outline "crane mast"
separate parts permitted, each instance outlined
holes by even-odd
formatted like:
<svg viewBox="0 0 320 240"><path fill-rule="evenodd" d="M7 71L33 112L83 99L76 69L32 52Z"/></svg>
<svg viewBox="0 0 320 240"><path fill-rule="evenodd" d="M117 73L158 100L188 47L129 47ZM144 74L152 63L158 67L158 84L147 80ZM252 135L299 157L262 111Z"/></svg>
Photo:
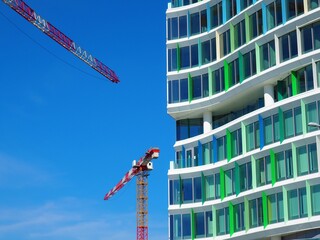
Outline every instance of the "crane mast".
<svg viewBox="0 0 320 240"><path fill-rule="evenodd" d="M145 156L141 158L138 162L134 162L133 166L118 183L114 188L113 188L105 195L104 200L108 200L134 177L136 176L136 190L137 190L136 194L137 200L136 204L137 204L136 208L137 226L137 233L136 240L148 240L148 179L149 173L153 168L152 163L152 159L158 158L160 150L157 148L151 148L146 152Z"/></svg>
<svg viewBox="0 0 320 240"><path fill-rule="evenodd" d="M108 67L99 60L93 56L87 51L83 49L70 38L63 33L55 27L49 22L44 19L39 15L28 5L24 1L20 0L1 0L6 4L12 9L24 18L31 23L48 36L77 57L108 79L115 83L121 82L120 81L115 72Z"/></svg>

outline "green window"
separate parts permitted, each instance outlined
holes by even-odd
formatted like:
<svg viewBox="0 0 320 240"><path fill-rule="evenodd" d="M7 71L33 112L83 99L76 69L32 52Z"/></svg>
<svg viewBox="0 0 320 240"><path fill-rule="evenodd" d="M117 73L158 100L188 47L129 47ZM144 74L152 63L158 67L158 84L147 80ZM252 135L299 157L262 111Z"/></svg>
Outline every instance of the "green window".
<svg viewBox="0 0 320 240"><path fill-rule="evenodd" d="M207 211L206 214L206 220L205 218L206 224L206 237L212 237L213 235L213 220L212 211Z"/></svg>
<svg viewBox="0 0 320 240"><path fill-rule="evenodd" d="M268 209L269 214L268 219L270 224L272 223L276 223L278 219L277 218L277 201L276 194L271 194L273 195L268 196Z"/></svg>
<svg viewBox="0 0 320 240"><path fill-rule="evenodd" d="M229 208L227 207L228 208L224 208L217 210L216 214L217 218L216 221L216 225L217 235L221 235L228 234L230 230L229 223Z"/></svg>
<svg viewBox="0 0 320 240"><path fill-rule="evenodd" d="M280 130L279 119L278 114L274 114L276 115L273 115L273 130L274 142L276 142L280 140Z"/></svg>
<svg viewBox="0 0 320 240"><path fill-rule="evenodd" d="M218 151L218 161L220 161L226 159L226 138L225 136L217 139Z"/></svg>
<svg viewBox="0 0 320 240"><path fill-rule="evenodd" d="M260 186L262 186L271 183L271 163L270 156L266 156L257 160L256 166L257 170L256 175L257 173L257 185Z"/></svg>
<svg viewBox="0 0 320 240"><path fill-rule="evenodd" d="M235 194L235 184L234 169L230 169L225 172L225 184L226 192L226 196L229 196Z"/></svg>
<svg viewBox="0 0 320 240"><path fill-rule="evenodd" d="M247 151L251 151L251 150L255 149L254 132L254 125L252 124L250 124L246 126L246 139Z"/></svg>
<svg viewBox="0 0 320 240"><path fill-rule="evenodd" d="M235 217L234 215L235 227L235 232L244 230L245 229L244 218L244 203L241 203L234 206L234 211Z"/></svg>
<svg viewBox="0 0 320 240"><path fill-rule="evenodd" d="M240 191L242 192L248 190L252 188L252 167L251 162L247 162L249 163L241 164L243 165L239 166L240 176L240 180L239 178L240 184Z"/></svg>
<svg viewBox="0 0 320 240"><path fill-rule="evenodd" d="M320 215L320 203L319 205L320 199L320 185L313 185L315 186L311 186L311 195L312 211L312 215Z"/></svg>
<svg viewBox="0 0 320 240"><path fill-rule="evenodd" d="M242 140L241 129L239 129L231 133L232 146L232 157L234 157L242 154Z"/></svg>
<svg viewBox="0 0 320 240"><path fill-rule="evenodd" d="M293 117L292 111L291 109L287 111L286 111L282 114L284 114L284 127L285 138L293 137L294 136L294 132Z"/></svg>
<svg viewBox="0 0 320 240"><path fill-rule="evenodd" d="M299 218L299 213L298 196L297 189L293 189L295 190L288 191L288 209L289 219L295 219Z"/></svg>
<svg viewBox="0 0 320 240"><path fill-rule="evenodd" d="M302 146L297 148L297 156L298 174L299 176L308 174L309 173L313 173L318 171L318 165L317 152L317 148L315 143L304 146Z"/></svg>
<svg viewBox="0 0 320 240"><path fill-rule="evenodd" d="M314 122L314 123L318 123L318 116L316 102L311 102L313 103L306 104L307 119L307 123ZM312 127L308 126L308 132L314 131L319 129L316 127Z"/></svg>
<svg viewBox="0 0 320 240"><path fill-rule="evenodd" d="M277 180L282 180L286 179L286 170L285 166L286 167L285 163L284 152L281 152L276 154L277 168L276 166L277 172Z"/></svg>
<svg viewBox="0 0 320 240"><path fill-rule="evenodd" d="M301 189L296 189L288 191L288 210L289 218L290 220L300 218L307 217L307 203L306 188L299 188Z"/></svg>
<svg viewBox="0 0 320 240"><path fill-rule="evenodd" d="M262 202L262 198L257 198L259 199L254 199L249 201L249 224L250 228L258 227L263 225L263 213Z"/></svg>
<svg viewBox="0 0 320 240"><path fill-rule="evenodd" d="M214 175L207 175L209 176L205 176L205 186L206 200L211 200L215 198L215 194L214 179Z"/></svg>
<svg viewBox="0 0 320 240"><path fill-rule="evenodd" d="M215 194L216 198L220 198L220 189L221 191L220 186L220 174L218 173L214 175L215 177Z"/></svg>
<svg viewBox="0 0 320 240"><path fill-rule="evenodd" d="M202 149L203 163L206 164L204 165L209 164L213 162L212 155L212 142L209 142L202 145Z"/></svg>
<svg viewBox="0 0 320 240"><path fill-rule="evenodd" d="M301 107L298 107L294 109L294 127L296 137L297 135L301 135L303 133L302 126L302 120Z"/></svg>
<svg viewBox="0 0 320 240"><path fill-rule="evenodd" d="M297 156L298 174L299 176L308 174L309 167L308 164L308 159L307 150L306 146L302 146L298 148L297 149Z"/></svg>

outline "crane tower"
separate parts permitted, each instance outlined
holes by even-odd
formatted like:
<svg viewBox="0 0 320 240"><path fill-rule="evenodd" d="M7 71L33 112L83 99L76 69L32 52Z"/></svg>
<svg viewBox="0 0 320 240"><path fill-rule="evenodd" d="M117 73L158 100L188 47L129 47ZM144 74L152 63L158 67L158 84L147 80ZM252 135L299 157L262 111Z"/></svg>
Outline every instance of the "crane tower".
<svg viewBox="0 0 320 240"><path fill-rule="evenodd" d="M148 179L149 171L153 170L153 165L151 161L159 157L160 150L157 148L150 148L145 154L145 156L141 157L138 162L134 161L132 167L118 183L114 188L113 188L105 195L104 200L108 200L134 177L136 176L136 182L137 194L136 192L137 202L136 214L137 218L137 235L136 240L148 240Z"/></svg>

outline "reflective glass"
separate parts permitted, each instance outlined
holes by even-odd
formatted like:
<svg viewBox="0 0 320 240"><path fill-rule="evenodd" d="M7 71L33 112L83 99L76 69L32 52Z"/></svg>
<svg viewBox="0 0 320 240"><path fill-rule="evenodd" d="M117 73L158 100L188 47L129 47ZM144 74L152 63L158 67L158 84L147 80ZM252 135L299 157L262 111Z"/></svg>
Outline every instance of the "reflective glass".
<svg viewBox="0 0 320 240"><path fill-rule="evenodd" d="M317 152L317 148L315 143L313 144L309 144L308 147L308 154L309 164L310 172L313 173L318 171L318 165Z"/></svg>
<svg viewBox="0 0 320 240"><path fill-rule="evenodd" d="M182 222L183 230L182 228L183 234L183 239L190 239L191 237L191 219L190 214L183 214L182 217Z"/></svg>
<svg viewBox="0 0 320 240"><path fill-rule="evenodd" d="M318 123L318 118L316 102L311 102L313 103L310 103L306 105L307 119L307 123L314 122L314 123ZM308 132L314 131L319 130L317 129L319 128L315 127L308 126Z"/></svg>
<svg viewBox="0 0 320 240"><path fill-rule="evenodd" d="M202 10L204 11L201 11L201 33L202 33L207 31L207 14L206 10Z"/></svg>
<svg viewBox="0 0 320 240"><path fill-rule="evenodd" d="M214 224L212 215L212 211L208 211L207 213L206 211L206 237L212 237L213 235L213 224Z"/></svg>
<svg viewBox="0 0 320 240"><path fill-rule="evenodd" d="M291 149L286 151L285 152L286 169L286 174L287 178L292 178L293 176L293 168L292 155L292 151Z"/></svg>
<svg viewBox="0 0 320 240"><path fill-rule="evenodd" d="M192 184L192 179L183 179L182 182L182 191L183 203L188 203L193 202Z"/></svg>
<svg viewBox="0 0 320 240"><path fill-rule="evenodd" d="M301 31L302 43L302 52L305 53L311 51L313 47L312 46L312 35L311 26L306 26L308 27L304 27Z"/></svg>
<svg viewBox="0 0 320 240"><path fill-rule="evenodd" d="M204 97L208 97L209 95L209 81L208 74L203 74L202 77L202 96Z"/></svg>
<svg viewBox="0 0 320 240"><path fill-rule="evenodd" d="M288 191L288 212L289 218L290 220L295 219L299 217L299 213L298 196L297 191L295 188L294 190Z"/></svg>
<svg viewBox="0 0 320 240"><path fill-rule="evenodd" d="M205 177L205 186L206 200L213 200L215 198L214 179L214 175L209 175Z"/></svg>
<svg viewBox="0 0 320 240"><path fill-rule="evenodd" d="M182 233L181 216L182 215L174 215L173 218L174 223L173 224L173 236L175 240L177 239L181 239Z"/></svg>
<svg viewBox="0 0 320 240"><path fill-rule="evenodd" d="M202 64L206 64L210 62L210 40L204 42L203 41L201 45L202 47Z"/></svg>
<svg viewBox="0 0 320 240"><path fill-rule="evenodd" d="M202 200L202 182L201 177L196 177L198 178L194 178L194 183L193 187L194 191L194 201L197 202L201 202Z"/></svg>
<svg viewBox="0 0 320 240"><path fill-rule="evenodd" d="M320 199L320 185L313 185L315 186L311 186L311 197L312 211L312 215L320 215L320 203L319 205Z"/></svg>
<svg viewBox="0 0 320 240"><path fill-rule="evenodd" d="M292 111L291 109L287 111L286 111L283 113L284 117L284 128L285 138L288 138L294 136L294 132L293 117Z"/></svg>
<svg viewBox="0 0 320 240"><path fill-rule="evenodd" d="M180 38L187 37L187 16L180 16L179 19L179 36Z"/></svg>
<svg viewBox="0 0 320 240"><path fill-rule="evenodd" d="M200 25L199 12L197 12L192 14L191 15L191 35L194 35L200 33Z"/></svg>
<svg viewBox="0 0 320 240"><path fill-rule="evenodd" d="M302 120L301 107L298 107L294 109L294 121L295 135L299 135L302 134L303 130L302 129Z"/></svg>
<svg viewBox="0 0 320 240"><path fill-rule="evenodd" d="M191 67L199 66L198 50L198 45L196 44L194 45L192 45L191 48Z"/></svg>
<svg viewBox="0 0 320 240"><path fill-rule="evenodd" d="M212 38L214 39L211 39L211 61L215 61L216 59L216 38Z"/></svg>
<svg viewBox="0 0 320 240"><path fill-rule="evenodd" d="M171 21L171 38L173 39L177 39L178 37L178 18L176 17L174 18L172 18Z"/></svg>
<svg viewBox="0 0 320 240"><path fill-rule="evenodd" d="M264 135L265 139L264 140L266 145L271 144L273 141L273 136L272 132L273 134L272 118L270 117L263 119L264 123Z"/></svg>
<svg viewBox="0 0 320 240"><path fill-rule="evenodd" d="M196 99L201 98L202 94L201 93L201 76L194 76L196 77L192 77L193 91L193 99Z"/></svg>
<svg viewBox="0 0 320 240"><path fill-rule="evenodd" d="M298 172L298 176L299 176L303 175L308 174L309 170L308 161L307 151L306 146L302 146L297 148L297 158Z"/></svg>
<svg viewBox="0 0 320 240"><path fill-rule="evenodd" d="M189 100L188 99L188 79L181 79L180 82L180 100L181 102Z"/></svg>
<svg viewBox="0 0 320 240"><path fill-rule="evenodd" d="M305 217L307 217L307 201L306 188L300 188L299 191L299 204L300 216L299 216L300 218Z"/></svg>
<svg viewBox="0 0 320 240"><path fill-rule="evenodd" d="M181 69L189 68L190 66L190 50L189 46L184 47L180 48L180 51Z"/></svg>
<svg viewBox="0 0 320 240"><path fill-rule="evenodd" d="M198 213L195 213L195 222L196 238L206 237L205 236L205 230L204 213L202 212Z"/></svg>

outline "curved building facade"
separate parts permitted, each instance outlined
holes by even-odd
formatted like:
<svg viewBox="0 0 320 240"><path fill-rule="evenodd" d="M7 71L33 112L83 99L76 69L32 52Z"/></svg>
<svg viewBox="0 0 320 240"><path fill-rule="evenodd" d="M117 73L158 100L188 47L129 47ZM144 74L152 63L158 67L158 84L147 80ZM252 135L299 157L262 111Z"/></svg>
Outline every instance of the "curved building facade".
<svg viewBox="0 0 320 240"><path fill-rule="evenodd" d="M295 239L320 239L320 133L318 125L320 121L320 0L171 0L166 11L167 33L166 45L167 51L167 112L176 122L175 160L171 162L168 174L169 208L169 239L256 239L286 240Z"/></svg>

